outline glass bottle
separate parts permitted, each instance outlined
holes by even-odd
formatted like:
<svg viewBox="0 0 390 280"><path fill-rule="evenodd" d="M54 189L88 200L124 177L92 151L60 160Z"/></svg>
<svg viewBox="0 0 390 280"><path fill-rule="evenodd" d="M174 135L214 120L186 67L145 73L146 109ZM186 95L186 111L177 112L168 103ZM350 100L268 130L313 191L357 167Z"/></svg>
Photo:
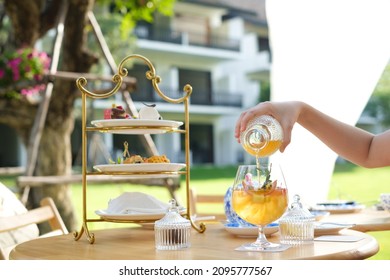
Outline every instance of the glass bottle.
<svg viewBox="0 0 390 280"><path fill-rule="evenodd" d="M178 207L176 206L176 202L173 198L169 202L169 208L165 216L161 219L155 222L154 228L155 230L155 243L156 249L161 250L178 250L190 247L190 236L191 226L190 221L182 217L179 213Z"/></svg>
<svg viewBox="0 0 390 280"><path fill-rule="evenodd" d="M280 124L277 120L272 117L268 115L263 115L254 118L248 122L246 129L242 132L240 136L240 140L241 144L246 151L250 154L257 157L266 157L271 155L277 151L281 145L283 140L283 132L282 128Z"/></svg>
<svg viewBox="0 0 390 280"><path fill-rule="evenodd" d="M280 243L285 244L294 245L309 244L313 243L314 237L314 224L315 218L308 209L304 208L300 200L299 195L295 195L291 206L289 211L279 220L279 226L281 238Z"/></svg>

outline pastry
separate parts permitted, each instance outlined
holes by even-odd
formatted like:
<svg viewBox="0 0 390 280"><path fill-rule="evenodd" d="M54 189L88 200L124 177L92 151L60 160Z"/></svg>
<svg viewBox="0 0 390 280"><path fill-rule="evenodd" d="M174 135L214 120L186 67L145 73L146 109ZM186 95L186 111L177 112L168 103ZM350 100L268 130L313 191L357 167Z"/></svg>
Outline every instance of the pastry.
<svg viewBox="0 0 390 280"><path fill-rule="evenodd" d="M125 164L136 164L143 163L144 161L144 159L139 155L133 155L129 157L124 159L123 162Z"/></svg>
<svg viewBox="0 0 390 280"><path fill-rule="evenodd" d="M164 155L154 155L148 158L140 156L141 155L130 155L129 150L129 145L127 141L125 141L124 144L123 159L122 163L125 164L131 164L150 163L170 163L170 160L166 157L165 153Z"/></svg>
<svg viewBox="0 0 390 280"><path fill-rule="evenodd" d="M167 155L155 155L145 159L144 162L147 163L170 163L170 160L165 156Z"/></svg>
<svg viewBox="0 0 390 280"><path fill-rule="evenodd" d="M104 111L104 118L107 119L128 119L131 117L126 112L122 106L117 106L114 104L112 104L112 108Z"/></svg>

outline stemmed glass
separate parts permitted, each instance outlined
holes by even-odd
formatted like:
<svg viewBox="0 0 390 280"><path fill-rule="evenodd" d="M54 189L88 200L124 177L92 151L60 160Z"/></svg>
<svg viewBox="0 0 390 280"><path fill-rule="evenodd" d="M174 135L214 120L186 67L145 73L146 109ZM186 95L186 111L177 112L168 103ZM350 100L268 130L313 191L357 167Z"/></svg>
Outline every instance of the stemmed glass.
<svg viewBox="0 0 390 280"><path fill-rule="evenodd" d="M236 213L244 220L252 224L257 225L259 229L257 239L255 242L242 245L236 250L253 251L282 251L290 247L284 244L270 243L267 239L264 233L264 227L280 218L284 213L288 206L288 197L287 188L282 171L279 165L270 163L267 159L260 162L259 160L256 165L239 165L233 186L232 199L232 206Z"/></svg>

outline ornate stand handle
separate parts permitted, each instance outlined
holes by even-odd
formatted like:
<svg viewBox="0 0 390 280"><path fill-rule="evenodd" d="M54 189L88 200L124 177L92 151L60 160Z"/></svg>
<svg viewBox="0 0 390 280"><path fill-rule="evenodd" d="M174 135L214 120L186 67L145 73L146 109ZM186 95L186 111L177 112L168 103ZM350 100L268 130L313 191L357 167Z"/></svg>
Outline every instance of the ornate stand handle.
<svg viewBox="0 0 390 280"><path fill-rule="evenodd" d="M127 76L128 72L126 68L124 66L129 60L134 59L139 59L143 61L149 67L149 71L146 72L146 78L151 81L154 88L160 97L164 100L171 103L182 103L186 100L188 99L192 92L192 88L189 84L185 85L183 89L185 93L186 94L182 97L177 99L173 99L168 97L159 89L158 85L161 81L160 77L156 75L156 72L154 67L150 61L145 57L140 55L134 54L135 55L130 55L124 58L119 65L118 72L118 74L122 77L123 77Z"/></svg>
<svg viewBox="0 0 390 280"><path fill-rule="evenodd" d="M113 82L116 83L115 87L110 91L106 93L94 93L86 89L87 82L86 78L82 77L77 79L76 84L80 91L90 97L95 98L107 98L111 96L117 92L121 87L123 82L123 78L127 76L129 71L124 67L127 62L133 59L140 59L149 67L149 71L146 72L146 78L151 81L154 88L160 97L164 100L171 103L182 103L189 98L192 92L192 87L188 84L184 86L183 90L185 94L180 98L175 99L167 97L160 89L158 85L161 81L161 78L157 75L154 67L152 63L145 57L137 54L133 54L128 56L123 59L119 65L118 69L118 73L113 76Z"/></svg>
<svg viewBox="0 0 390 280"><path fill-rule="evenodd" d="M94 93L86 89L85 86L87 85L87 81L85 77L81 77L76 80L76 85L83 94L87 96L92 98L99 99L107 98L114 94L121 88L123 81L123 79L121 75L117 74L115 74L112 79L114 83L116 83L115 87L110 91L106 93Z"/></svg>

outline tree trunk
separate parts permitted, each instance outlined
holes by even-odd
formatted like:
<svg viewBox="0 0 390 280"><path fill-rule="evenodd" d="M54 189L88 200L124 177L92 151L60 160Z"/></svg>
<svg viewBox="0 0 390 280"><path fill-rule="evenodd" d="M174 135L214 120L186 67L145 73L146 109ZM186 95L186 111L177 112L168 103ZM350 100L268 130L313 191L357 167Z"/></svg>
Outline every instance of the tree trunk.
<svg viewBox="0 0 390 280"><path fill-rule="evenodd" d="M36 169L36 175L40 176L49 175L71 175L72 170L71 147L71 142L70 140L74 125L73 112L74 103L78 95L78 91L74 81L60 80L55 81L54 91L49 108L45 126L42 137L38 156L39 160ZM86 14L93 6L94 0L74 0L69 2L69 6L65 23L64 37L63 41L61 57L61 70L72 72L88 72L91 66L97 62L97 58L86 50L86 31L85 26L88 24ZM64 221L68 229L72 231L77 229L77 220L73 205L70 186L59 182L59 184L51 187L45 187L40 190L34 189L31 197L35 205L43 196L51 196L55 202Z"/></svg>
<svg viewBox="0 0 390 280"><path fill-rule="evenodd" d="M57 79L54 83L54 87L40 144L37 163L34 174L39 176L54 175L70 175L72 171L71 148L70 139L74 124L73 113L73 107L78 94L74 81L68 81ZM4 5L13 27L9 42L14 48L34 46L37 40L48 30L55 27L56 20L60 11L59 7L62 1L22 0L5 0ZM88 72L91 66L97 62L97 57L87 52L86 39L87 12L93 8L94 0L68 0L69 5L65 22L64 36L61 51L59 70L79 73ZM0 122L8 125L16 130L26 144L28 141L37 108L37 104L29 104L27 100L10 100L0 98ZM53 198L69 231L77 229L77 221L72 199L70 186L60 182L54 186L31 189L28 203L30 207L36 207L43 196L49 196Z"/></svg>
<svg viewBox="0 0 390 280"><path fill-rule="evenodd" d="M40 147L38 155L39 160L36 167L36 175L40 176L51 175L71 175L72 158L71 157L71 145L70 136L73 129L74 120L71 116L66 119L63 119L63 123L53 126L48 123L45 127L40 144ZM74 211L74 207L72 198L70 185L60 183L57 185L51 186L47 186L40 188L33 188L31 191L31 197L30 201L36 206L42 198L47 196L52 197L57 206L60 213L69 231L77 229L78 222L76 213Z"/></svg>

